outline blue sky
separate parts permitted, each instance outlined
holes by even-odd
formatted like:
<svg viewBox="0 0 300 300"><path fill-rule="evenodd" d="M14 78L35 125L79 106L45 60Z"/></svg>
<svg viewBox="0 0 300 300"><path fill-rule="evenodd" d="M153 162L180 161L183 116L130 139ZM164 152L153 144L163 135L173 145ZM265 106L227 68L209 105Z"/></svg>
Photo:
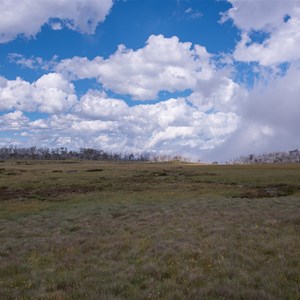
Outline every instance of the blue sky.
<svg viewBox="0 0 300 300"><path fill-rule="evenodd" d="M263 0L257 1L225 0L167 0L119 1L105 0L25 0L21 2L9 0L0 0L0 8L3 13L0 23L0 146L18 145L23 146L66 147L70 149L90 147L119 152L151 152L157 154L182 155L195 160L227 160L243 154L290 150L299 147L300 77L299 63L300 59L300 0Z"/></svg>

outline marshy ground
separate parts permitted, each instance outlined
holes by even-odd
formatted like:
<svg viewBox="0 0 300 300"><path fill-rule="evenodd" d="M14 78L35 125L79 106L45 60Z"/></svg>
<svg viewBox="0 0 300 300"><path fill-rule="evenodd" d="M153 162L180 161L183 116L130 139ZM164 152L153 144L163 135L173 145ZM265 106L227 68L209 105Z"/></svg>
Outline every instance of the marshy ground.
<svg viewBox="0 0 300 300"><path fill-rule="evenodd" d="M0 163L0 299L300 299L300 164L292 165L213 166L178 163L132 163L85 161L6 161Z"/></svg>

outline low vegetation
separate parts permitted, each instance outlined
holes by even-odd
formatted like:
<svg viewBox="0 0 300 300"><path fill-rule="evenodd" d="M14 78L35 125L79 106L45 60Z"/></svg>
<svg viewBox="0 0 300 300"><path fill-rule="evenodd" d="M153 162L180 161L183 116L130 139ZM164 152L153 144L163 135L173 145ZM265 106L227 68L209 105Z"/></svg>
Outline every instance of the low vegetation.
<svg viewBox="0 0 300 300"><path fill-rule="evenodd" d="M300 164L260 165L207 165L178 163L120 162L66 160L62 161L13 160L0 162L0 299L300 299Z"/></svg>
<svg viewBox="0 0 300 300"><path fill-rule="evenodd" d="M269 163L267 164L290 163L300 163L300 151L297 149L285 152L275 152L259 154L251 154L247 156L242 156L237 159L236 159L231 163L244 164L264 164Z"/></svg>
<svg viewBox="0 0 300 300"><path fill-rule="evenodd" d="M76 151L74 150L68 150L66 147L54 148L51 149L46 147L23 147L12 146L8 147L0 147L0 161L9 160L23 159L38 160L62 160L77 159L90 160L113 161L154 161L158 162L167 161L187 161L187 159L179 155L172 156L168 155L158 155L154 153L149 153L145 152L141 153L114 153L105 151L100 149L86 148L82 148Z"/></svg>

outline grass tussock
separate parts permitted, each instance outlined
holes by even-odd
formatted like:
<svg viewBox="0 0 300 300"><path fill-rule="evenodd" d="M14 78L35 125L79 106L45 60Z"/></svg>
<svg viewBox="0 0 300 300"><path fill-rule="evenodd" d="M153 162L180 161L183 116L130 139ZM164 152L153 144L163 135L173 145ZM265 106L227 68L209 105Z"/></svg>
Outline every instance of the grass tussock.
<svg viewBox="0 0 300 300"><path fill-rule="evenodd" d="M0 299L296 299L300 298L300 238L299 165L237 166L209 166L173 163L156 164L146 163L105 163L101 162L51 163L29 162L2 162L0 173Z"/></svg>

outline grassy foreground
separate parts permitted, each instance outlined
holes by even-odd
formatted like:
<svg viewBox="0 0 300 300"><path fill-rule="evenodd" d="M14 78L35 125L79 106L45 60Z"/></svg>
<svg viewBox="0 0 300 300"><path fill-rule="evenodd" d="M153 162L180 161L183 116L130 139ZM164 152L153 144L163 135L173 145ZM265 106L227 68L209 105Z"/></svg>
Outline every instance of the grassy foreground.
<svg viewBox="0 0 300 300"><path fill-rule="evenodd" d="M300 165L218 166L172 163L122 163L63 161L16 161L0 163L0 299L300 299Z"/></svg>

